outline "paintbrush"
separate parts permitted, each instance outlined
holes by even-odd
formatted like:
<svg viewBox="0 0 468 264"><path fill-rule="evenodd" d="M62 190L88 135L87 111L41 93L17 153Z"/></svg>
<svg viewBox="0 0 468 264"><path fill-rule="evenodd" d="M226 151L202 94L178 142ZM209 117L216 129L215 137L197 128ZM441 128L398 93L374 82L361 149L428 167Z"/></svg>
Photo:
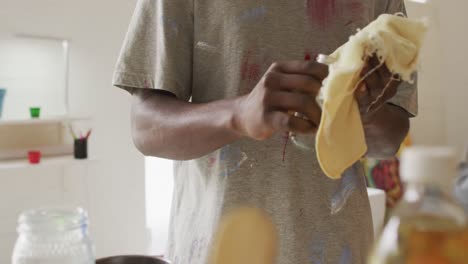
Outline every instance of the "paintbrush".
<svg viewBox="0 0 468 264"><path fill-rule="evenodd" d="M87 140L91 134L92 130L91 128L87 133L85 137Z"/></svg>
<svg viewBox="0 0 468 264"><path fill-rule="evenodd" d="M77 140L78 139L76 135L73 130L71 125L69 125L69 130L74 140Z"/></svg>

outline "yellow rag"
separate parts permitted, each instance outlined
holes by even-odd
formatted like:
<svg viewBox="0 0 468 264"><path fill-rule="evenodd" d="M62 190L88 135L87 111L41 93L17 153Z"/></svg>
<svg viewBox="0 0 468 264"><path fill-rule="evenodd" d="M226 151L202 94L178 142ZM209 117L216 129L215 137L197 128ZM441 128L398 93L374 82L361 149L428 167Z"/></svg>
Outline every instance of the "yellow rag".
<svg viewBox="0 0 468 264"><path fill-rule="evenodd" d="M426 23L421 20L409 19L401 16L384 14L355 35L350 37L349 41L339 48L329 56L329 74L322 87L318 100L321 101L323 113L316 140L316 149L318 160L322 169L328 177L336 179L341 177L342 173L365 155L367 151L364 131L358 106L354 93L361 81L361 73L369 57L376 54L380 61L386 65L391 72L400 76L403 81L411 82L411 76L417 69L420 50L427 28Z"/></svg>

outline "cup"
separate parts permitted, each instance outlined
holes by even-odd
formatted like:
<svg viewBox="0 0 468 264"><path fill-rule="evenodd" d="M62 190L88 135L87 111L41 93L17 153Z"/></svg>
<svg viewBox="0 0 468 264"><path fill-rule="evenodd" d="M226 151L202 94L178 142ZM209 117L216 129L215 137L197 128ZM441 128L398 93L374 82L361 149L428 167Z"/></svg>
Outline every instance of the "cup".
<svg viewBox="0 0 468 264"><path fill-rule="evenodd" d="M3 109L4 99L6 95L6 89L2 88L0 88L0 118L2 117L2 113Z"/></svg>
<svg viewBox="0 0 468 264"><path fill-rule="evenodd" d="M30 107L30 114L31 118L39 118L40 116L41 108L39 107Z"/></svg>
<svg viewBox="0 0 468 264"><path fill-rule="evenodd" d="M39 151L29 151L28 154L29 163L32 164L39 164L41 159L41 152Z"/></svg>
<svg viewBox="0 0 468 264"><path fill-rule="evenodd" d="M81 138L83 139L76 139L74 142L74 155L75 159L87 159L88 155L87 150L87 141L89 141L85 138Z"/></svg>

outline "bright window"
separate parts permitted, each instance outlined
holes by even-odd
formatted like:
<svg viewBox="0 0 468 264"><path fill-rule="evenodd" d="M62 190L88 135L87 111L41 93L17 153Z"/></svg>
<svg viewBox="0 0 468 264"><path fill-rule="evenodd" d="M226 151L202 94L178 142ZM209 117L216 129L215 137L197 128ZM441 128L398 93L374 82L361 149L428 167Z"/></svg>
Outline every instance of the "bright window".
<svg viewBox="0 0 468 264"><path fill-rule="evenodd" d="M169 225L170 212L172 200L173 186L173 161L150 157L145 158L145 176L146 210L146 225L151 234L151 242L149 245L148 253L154 255L160 255L164 253L166 248Z"/></svg>

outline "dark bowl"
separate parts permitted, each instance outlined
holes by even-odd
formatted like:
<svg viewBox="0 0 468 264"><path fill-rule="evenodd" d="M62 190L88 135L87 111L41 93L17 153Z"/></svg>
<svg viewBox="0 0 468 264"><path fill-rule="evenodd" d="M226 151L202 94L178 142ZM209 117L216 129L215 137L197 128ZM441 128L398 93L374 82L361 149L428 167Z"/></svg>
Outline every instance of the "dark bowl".
<svg viewBox="0 0 468 264"><path fill-rule="evenodd" d="M164 260L156 257L144 256L114 256L112 257L108 257L96 260L96 264L170 264L170 262Z"/></svg>

